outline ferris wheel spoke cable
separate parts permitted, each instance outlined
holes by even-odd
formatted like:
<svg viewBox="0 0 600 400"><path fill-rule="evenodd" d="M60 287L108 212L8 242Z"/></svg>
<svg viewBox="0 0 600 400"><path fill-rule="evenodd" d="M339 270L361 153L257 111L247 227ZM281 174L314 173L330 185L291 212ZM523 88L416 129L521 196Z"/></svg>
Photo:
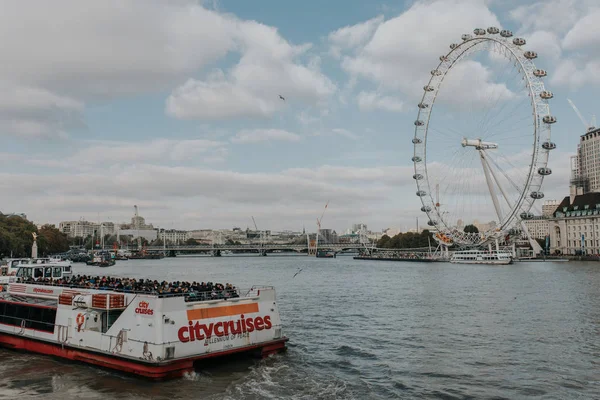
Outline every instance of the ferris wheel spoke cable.
<svg viewBox="0 0 600 400"><path fill-rule="evenodd" d="M513 186L517 191L521 191L524 186L525 185L517 185L513 180L503 169L499 167L495 160L491 157L490 158L490 159L495 166L500 170L502 174L504 174L507 179ZM518 169L503 156L506 160L506 162L516 170Z"/></svg>
<svg viewBox="0 0 600 400"><path fill-rule="evenodd" d="M507 121L512 120L512 125L510 125L510 129L511 128L522 122L532 118L532 114L527 114L529 115L525 115L521 116L519 120L515 121L514 118L510 119L508 118L500 119L497 121L492 125L488 126L485 128L485 132L491 132ZM514 115L515 111L524 105L522 103L518 103L511 111ZM488 139L492 136L490 135L484 137Z"/></svg>
<svg viewBox="0 0 600 400"><path fill-rule="evenodd" d="M501 93L499 92L495 99L494 105L492 107L488 107L485 114L483 115L479 121L478 127L480 132L483 131L484 125L486 120L487 120L490 110L495 109L500 99L500 95ZM499 84L494 84L493 88L493 92L492 95L495 93L499 86ZM507 69L503 69L503 73L501 78L504 78ZM507 101L503 103L502 108L506 107ZM515 67L513 65L513 72Z"/></svg>
<svg viewBox="0 0 600 400"><path fill-rule="evenodd" d="M513 125L514 123L515 115L519 116L524 119L529 118L533 118L531 113L521 116L519 115L518 110L523 108L526 103L527 98L523 98L520 102L513 103L510 108L506 108L507 102L502 106L498 113L494 114L480 130L487 133L495 131L494 130L498 127L505 123L513 121ZM489 135L484 137L489 138Z"/></svg>
<svg viewBox="0 0 600 400"><path fill-rule="evenodd" d="M484 131L483 130L491 110L496 108L500 99L501 92L499 91L497 96L495 96L495 100L493 106L487 108L485 113L480 117L478 125L478 132ZM494 99L494 95L500 86L499 84L493 84L493 92L489 97ZM501 76L499 80L504 80L504 77L508 69L504 68ZM502 105L501 110L506 106L507 102L505 101ZM514 70L514 65L511 71L511 75ZM492 114L495 115L500 114L498 113L500 112Z"/></svg>
<svg viewBox="0 0 600 400"><path fill-rule="evenodd" d="M504 101L500 108L497 112L493 113L491 117L482 125L480 129L484 132L488 132L498 125L506 121L511 119L510 117L516 114L517 110L521 109L529 98L527 96L523 96L519 102L514 102ZM508 109L507 107L508 103L512 105Z"/></svg>

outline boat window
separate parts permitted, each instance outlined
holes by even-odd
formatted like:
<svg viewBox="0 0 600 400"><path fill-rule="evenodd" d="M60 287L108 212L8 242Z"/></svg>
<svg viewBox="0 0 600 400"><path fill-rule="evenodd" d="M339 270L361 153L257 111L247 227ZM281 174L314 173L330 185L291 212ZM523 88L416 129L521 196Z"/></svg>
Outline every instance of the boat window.
<svg viewBox="0 0 600 400"><path fill-rule="evenodd" d="M24 273L26 277L32 277L33 272L33 268L29 267L30 268L24 268Z"/></svg>
<svg viewBox="0 0 600 400"><path fill-rule="evenodd" d="M54 267L53 270L53 278L60 278L61 276L61 267Z"/></svg>
<svg viewBox="0 0 600 400"><path fill-rule="evenodd" d="M71 266L65 266L64 268L64 272L69 273L67 272L71 272Z"/></svg>
<svg viewBox="0 0 600 400"><path fill-rule="evenodd" d="M19 268L16 275L17 277L21 277L23 276L23 272L24 268L20 267L22 268Z"/></svg>
<svg viewBox="0 0 600 400"><path fill-rule="evenodd" d="M52 276L52 267L47 267L45 268L44 277L49 278L53 277Z"/></svg>
<svg viewBox="0 0 600 400"><path fill-rule="evenodd" d="M42 278L44 275L44 269L42 268L35 268L35 270L33 272L33 277L36 278Z"/></svg>

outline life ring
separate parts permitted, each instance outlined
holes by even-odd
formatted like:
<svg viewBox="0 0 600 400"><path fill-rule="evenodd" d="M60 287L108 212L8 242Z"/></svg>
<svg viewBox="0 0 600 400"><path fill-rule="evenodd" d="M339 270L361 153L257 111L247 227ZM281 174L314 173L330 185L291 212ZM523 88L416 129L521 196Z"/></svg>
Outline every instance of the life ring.
<svg viewBox="0 0 600 400"><path fill-rule="evenodd" d="M83 325L85 321L85 318L83 314L79 313L76 318L77 327L77 331L80 332L81 328Z"/></svg>

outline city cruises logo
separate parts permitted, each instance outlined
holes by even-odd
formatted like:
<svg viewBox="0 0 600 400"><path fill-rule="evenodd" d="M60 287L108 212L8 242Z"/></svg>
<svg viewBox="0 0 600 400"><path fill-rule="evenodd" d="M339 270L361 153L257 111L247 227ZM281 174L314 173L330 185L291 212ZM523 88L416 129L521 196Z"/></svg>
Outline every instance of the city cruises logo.
<svg viewBox="0 0 600 400"><path fill-rule="evenodd" d="M36 288L38 287L34 288L33 289L33 293L54 294L53 293L55 292L51 289L41 288Z"/></svg>
<svg viewBox="0 0 600 400"><path fill-rule="evenodd" d="M141 301L135 309L135 313L138 314L152 316L154 312L155 311L151 308L149 303L145 301Z"/></svg>
<svg viewBox="0 0 600 400"><path fill-rule="evenodd" d="M251 303L249 304L188 310L187 312L188 320L188 326L181 327L178 331L178 339L183 343L192 342L200 340L205 340L204 345L206 346L212 343L238 338L249 337L250 332L257 331L268 330L272 328L271 316L264 316L248 317L243 314L254 313L259 312L257 303ZM238 319L234 320L206 323L202 323L197 320L230 316L238 315Z"/></svg>

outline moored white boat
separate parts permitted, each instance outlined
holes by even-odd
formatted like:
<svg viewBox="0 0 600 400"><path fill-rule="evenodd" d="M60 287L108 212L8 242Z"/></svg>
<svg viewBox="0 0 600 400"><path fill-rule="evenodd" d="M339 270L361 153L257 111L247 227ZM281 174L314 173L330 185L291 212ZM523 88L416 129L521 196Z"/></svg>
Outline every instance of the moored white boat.
<svg viewBox="0 0 600 400"><path fill-rule="evenodd" d="M510 252L498 250L494 251L472 250L466 250L464 251L457 251L453 253L450 261L451 263L470 264L488 264L505 265L513 263L513 258Z"/></svg>

